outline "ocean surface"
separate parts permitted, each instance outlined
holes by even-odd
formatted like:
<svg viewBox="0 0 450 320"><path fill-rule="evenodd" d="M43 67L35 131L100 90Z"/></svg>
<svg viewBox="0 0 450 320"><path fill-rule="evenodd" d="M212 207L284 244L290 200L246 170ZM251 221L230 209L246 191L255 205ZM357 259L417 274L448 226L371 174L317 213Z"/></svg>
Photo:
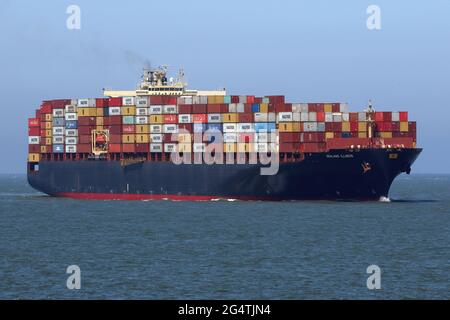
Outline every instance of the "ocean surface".
<svg viewBox="0 0 450 320"><path fill-rule="evenodd" d="M86 201L52 198L36 192L28 186L25 175L0 175L0 299L426 299L450 299L450 175L415 175L398 177L391 190L391 202L193 202L147 201L128 202L114 201ZM78 265L81 270L81 290L69 290L66 286L68 265ZM381 290L369 290L366 285L368 265L378 265L381 270Z"/></svg>

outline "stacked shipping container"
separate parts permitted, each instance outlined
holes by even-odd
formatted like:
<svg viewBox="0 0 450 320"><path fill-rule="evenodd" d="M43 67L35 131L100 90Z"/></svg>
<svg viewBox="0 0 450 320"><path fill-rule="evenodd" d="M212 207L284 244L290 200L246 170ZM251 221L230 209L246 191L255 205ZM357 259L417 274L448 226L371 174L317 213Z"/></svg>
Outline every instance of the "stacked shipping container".
<svg viewBox="0 0 450 320"><path fill-rule="evenodd" d="M225 153L247 152L313 153L336 149L356 147L397 147L414 148L416 140L416 123L409 121L407 112L349 112L347 103L285 103L284 96L270 96L262 98L251 96L142 96L140 97L120 97L96 99L59 100L45 101L36 113L36 117L29 120L29 162L39 162L41 154L50 154L75 155L92 153L92 132L105 130L109 131L109 140L108 153L112 154L185 152L192 153L203 152L210 142L219 142L214 132L223 133L221 144ZM205 142L201 136L207 131Z"/></svg>

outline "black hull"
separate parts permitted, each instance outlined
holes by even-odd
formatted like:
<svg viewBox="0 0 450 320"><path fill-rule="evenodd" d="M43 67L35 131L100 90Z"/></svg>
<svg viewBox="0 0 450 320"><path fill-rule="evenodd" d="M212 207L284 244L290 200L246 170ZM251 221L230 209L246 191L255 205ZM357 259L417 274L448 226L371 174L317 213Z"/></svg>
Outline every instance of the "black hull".
<svg viewBox="0 0 450 320"><path fill-rule="evenodd" d="M159 199L163 198L184 200L189 199L197 200L220 199L300 200L309 199L350 200L376 200L389 195L389 189L394 179L402 172L409 173L411 166L420 153L422 149L362 149L358 151L346 150L335 150L325 153L316 153L306 154L304 160L299 162L281 162L278 174L271 176L260 175L260 165L239 164L229 165L186 164L176 165L171 162L145 162L124 166L118 161L44 161L39 164L39 172L28 172L28 181L33 188L52 196L64 196L76 198L99 199ZM370 169L363 167L366 163L370 165Z"/></svg>

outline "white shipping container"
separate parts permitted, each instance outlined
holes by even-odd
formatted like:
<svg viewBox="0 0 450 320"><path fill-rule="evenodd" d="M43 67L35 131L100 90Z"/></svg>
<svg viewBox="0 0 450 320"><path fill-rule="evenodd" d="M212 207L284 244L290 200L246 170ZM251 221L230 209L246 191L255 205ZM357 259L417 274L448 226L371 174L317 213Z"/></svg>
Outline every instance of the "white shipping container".
<svg viewBox="0 0 450 320"><path fill-rule="evenodd" d="M67 137L77 137L78 135L78 129L66 129L65 132Z"/></svg>
<svg viewBox="0 0 450 320"><path fill-rule="evenodd" d="M237 132L237 124L235 123L224 123L223 126L223 131L224 133L228 133Z"/></svg>
<svg viewBox="0 0 450 320"><path fill-rule="evenodd" d="M160 143L151 143L150 146L150 151L153 152L162 152L162 144Z"/></svg>
<svg viewBox="0 0 450 320"><path fill-rule="evenodd" d="M158 134L162 133L162 125L156 124L158 125L150 125L150 133Z"/></svg>
<svg viewBox="0 0 450 320"><path fill-rule="evenodd" d="M325 115L325 122L333 122L333 113L329 112L326 112Z"/></svg>
<svg viewBox="0 0 450 320"><path fill-rule="evenodd" d="M121 107L109 107L109 116L116 116L121 115Z"/></svg>
<svg viewBox="0 0 450 320"><path fill-rule="evenodd" d="M220 114L208 114L208 123L221 123L222 121L222 115Z"/></svg>
<svg viewBox="0 0 450 320"><path fill-rule="evenodd" d="M316 132L318 128L317 122L305 122L304 125L304 131L307 132Z"/></svg>
<svg viewBox="0 0 450 320"><path fill-rule="evenodd" d="M255 132L254 125L253 123L238 123L237 126L237 132L244 133L250 133Z"/></svg>
<svg viewBox="0 0 450 320"><path fill-rule="evenodd" d="M76 137L66 137L65 139L65 143L68 145L76 145L78 142L78 138ZM54 143L57 144L59 143Z"/></svg>
<svg viewBox="0 0 450 320"><path fill-rule="evenodd" d="M268 113L264 113L258 112L256 113L254 113L254 121L257 122L268 122Z"/></svg>
<svg viewBox="0 0 450 320"><path fill-rule="evenodd" d="M149 102L149 98L147 96L143 96L141 97L137 97L136 100L136 106L139 108L144 108L148 107L149 103L147 102Z"/></svg>
<svg viewBox="0 0 450 320"><path fill-rule="evenodd" d="M77 153L77 146L75 145L66 145L65 148L65 152L68 153Z"/></svg>
<svg viewBox="0 0 450 320"><path fill-rule="evenodd" d="M78 120L78 117L77 113L66 113L65 116L65 120L68 121L74 121Z"/></svg>
<svg viewBox="0 0 450 320"><path fill-rule="evenodd" d="M81 108L82 107L89 107L89 99L78 99L77 104L77 106Z"/></svg>
<svg viewBox="0 0 450 320"><path fill-rule="evenodd" d="M149 113L150 114L162 114L162 109L163 109L161 105L152 105L154 106L150 106Z"/></svg>
<svg viewBox="0 0 450 320"><path fill-rule="evenodd" d="M162 143L163 137L163 135L161 134L150 134L150 142L153 143Z"/></svg>
<svg viewBox="0 0 450 320"><path fill-rule="evenodd" d="M278 115L278 121L281 122L291 122L293 117L292 114L292 112L279 112Z"/></svg>
<svg viewBox="0 0 450 320"><path fill-rule="evenodd" d="M309 112L308 104L306 103L301 103L300 106L300 112Z"/></svg>
<svg viewBox="0 0 450 320"><path fill-rule="evenodd" d="M148 117L146 116L136 116L136 119L135 120L137 125L141 125L148 124Z"/></svg>
<svg viewBox="0 0 450 320"><path fill-rule="evenodd" d="M192 123L192 115L190 114L179 114L178 118L178 122L181 123Z"/></svg>
<svg viewBox="0 0 450 320"><path fill-rule="evenodd" d="M53 109L53 117L64 117L64 109Z"/></svg>
<svg viewBox="0 0 450 320"><path fill-rule="evenodd" d="M237 141L237 133L224 133L223 137L223 141L226 143L236 143Z"/></svg>
<svg viewBox="0 0 450 320"><path fill-rule="evenodd" d="M64 137L62 136L53 136L52 139L52 143L55 144L64 144Z"/></svg>
<svg viewBox="0 0 450 320"><path fill-rule="evenodd" d="M392 121L395 122L401 121L400 120L400 113L398 112L392 112Z"/></svg>
<svg viewBox="0 0 450 320"><path fill-rule="evenodd" d="M299 103L293 103L292 106L292 112L296 112L300 113L301 111L301 104Z"/></svg>
<svg viewBox="0 0 450 320"><path fill-rule="evenodd" d="M136 114L139 116L147 116L149 112L149 109L146 107L137 107L136 110Z"/></svg>
<svg viewBox="0 0 450 320"><path fill-rule="evenodd" d="M237 111L237 104L235 103L230 103L229 106L229 113L236 113Z"/></svg>
<svg viewBox="0 0 450 320"><path fill-rule="evenodd" d="M244 104L247 103L247 96L239 96L239 102L240 104Z"/></svg>
<svg viewBox="0 0 450 320"><path fill-rule="evenodd" d="M77 106L78 104L78 99L71 99L71 103L70 104L74 106Z"/></svg>
<svg viewBox="0 0 450 320"><path fill-rule="evenodd" d="M205 143L194 143L193 146L193 152L204 152L206 148Z"/></svg>
<svg viewBox="0 0 450 320"><path fill-rule="evenodd" d="M342 113L342 121L347 122L351 121L350 120L350 118L349 113Z"/></svg>
<svg viewBox="0 0 450 320"><path fill-rule="evenodd" d="M348 103L341 103L340 106L340 112L343 113L348 113L349 111L349 107Z"/></svg>
<svg viewBox="0 0 450 320"><path fill-rule="evenodd" d="M123 96L122 101L123 106L135 106L136 104L136 102L135 97L124 97Z"/></svg>
<svg viewBox="0 0 450 320"><path fill-rule="evenodd" d="M267 153L269 150L269 144L267 143L262 143L258 142L260 143L254 143L254 148L255 152L263 152Z"/></svg>
<svg viewBox="0 0 450 320"><path fill-rule="evenodd" d="M272 112L271 112L269 113L268 114L268 122L275 122L276 120L276 113Z"/></svg>
<svg viewBox="0 0 450 320"><path fill-rule="evenodd" d="M239 113L244 113L245 111L245 104L243 103L238 103L236 106L238 114Z"/></svg>
<svg viewBox="0 0 450 320"><path fill-rule="evenodd" d="M163 113L166 114L176 114L178 112L177 107L176 105L164 105L163 108Z"/></svg>
<svg viewBox="0 0 450 320"><path fill-rule="evenodd" d="M292 115L293 121L296 122L300 122L301 120L301 113L299 112L293 112Z"/></svg>
<svg viewBox="0 0 450 320"><path fill-rule="evenodd" d="M333 122L342 122L342 114L340 113L333 113Z"/></svg>
<svg viewBox="0 0 450 320"><path fill-rule="evenodd" d="M29 136L28 141L29 144L32 145L36 145L40 144L40 136Z"/></svg>
<svg viewBox="0 0 450 320"><path fill-rule="evenodd" d="M164 152L169 153L178 151L177 150L177 144L175 143L165 143L164 146Z"/></svg>
<svg viewBox="0 0 450 320"><path fill-rule="evenodd" d="M309 113L307 112L301 112L300 115L300 120L301 122L305 122L309 121Z"/></svg>
<svg viewBox="0 0 450 320"><path fill-rule="evenodd" d="M193 96L192 99L193 104L200 104L200 97L198 96Z"/></svg>
<svg viewBox="0 0 450 320"><path fill-rule="evenodd" d="M64 135L65 129L64 127L53 127L53 136L62 135Z"/></svg>
<svg viewBox="0 0 450 320"><path fill-rule="evenodd" d="M199 100L200 104L207 104L208 102L208 96L200 96Z"/></svg>
<svg viewBox="0 0 450 320"><path fill-rule="evenodd" d="M174 124L164 124L163 127L163 132L166 133L177 133L178 131L178 125Z"/></svg>
<svg viewBox="0 0 450 320"><path fill-rule="evenodd" d="M308 116L309 120L307 121L311 121L313 122L317 121L317 113L315 112L309 112Z"/></svg>
<svg viewBox="0 0 450 320"><path fill-rule="evenodd" d="M179 101L182 101L178 103L181 104L193 104L193 100L191 96L187 96L185 97L181 97L180 96Z"/></svg>
<svg viewBox="0 0 450 320"><path fill-rule="evenodd" d="M358 121L363 122L367 120L367 116L365 112L359 112L358 115Z"/></svg>
<svg viewBox="0 0 450 320"><path fill-rule="evenodd" d="M77 107L73 105L66 105L65 108L65 112L68 113L76 113L77 111Z"/></svg>
<svg viewBox="0 0 450 320"><path fill-rule="evenodd" d="M260 132L256 134L256 142L261 143L265 143L269 142L269 140L270 134L266 132Z"/></svg>

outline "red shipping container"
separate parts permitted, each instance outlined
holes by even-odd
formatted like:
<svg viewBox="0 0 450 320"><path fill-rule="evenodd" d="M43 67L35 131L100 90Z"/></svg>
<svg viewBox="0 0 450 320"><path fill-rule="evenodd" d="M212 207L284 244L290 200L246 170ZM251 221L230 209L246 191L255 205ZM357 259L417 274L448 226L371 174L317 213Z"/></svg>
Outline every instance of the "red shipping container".
<svg viewBox="0 0 450 320"><path fill-rule="evenodd" d="M289 142L296 142L300 141L300 133L288 132L279 132L279 139L280 143Z"/></svg>
<svg viewBox="0 0 450 320"><path fill-rule="evenodd" d="M262 100L263 102L263 98L259 97L255 97L254 102L255 103L259 104L263 103Z"/></svg>
<svg viewBox="0 0 450 320"><path fill-rule="evenodd" d="M391 125L392 131L395 132L400 131L400 122L392 122Z"/></svg>
<svg viewBox="0 0 450 320"><path fill-rule="evenodd" d="M122 123L122 116L109 116L109 121L108 120L109 125L121 125ZM108 118L108 117L103 118L105 119Z"/></svg>
<svg viewBox="0 0 450 320"><path fill-rule="evenodd" d="M43 102L43 103L40 108L40 113L43 114L48 114L52 113L52 106L51 102Z"/></svg>
<svg viewBox="0 0 450 320"><path fill-rule="evenodd" d="M253 122L254 120L254 114L252 113L238 113L238 122L245 123Z"/></svg>
<svg viewBox="0 0 450 320"><path fill-rule="evenodd" d="M162 96L162 103L160 104L167 105L176 105L177 103L177 97L169 96Z"/></svg>
<svg viewBox="0 0 450 320"><path fill-rule="evenodd" d="M325 140L325 134L321 132L307 132L303 133L303 138L302 142L324 142Z"/></svg>
<svg viewBox="0 0 450 320"><path fill-rule="evenodd" d="M413 122L409 122L408 124L408 128L409 132L414 132L415 134L416 130L416 123L415 121Z"/></svg>
<svg viewBox="0 0 450 320"><path fill-rule="evenodd" d="M333 122L325 122L325 130L326 132L330 132L334 131L334 129Z"/></svg>
<svg viewBox="0 0 450 320"><path fill-rule="evenodd" d="M192 105L188 104L182 104L178 106L178 110L180 114L191 114L192 112Z"/></svg>
<svg viewBox="0 0 450 320"><path fill-rule="evenodd" d="M207 113L220 113L221 109L221 105L219 104L208 104L207 107Z"/></svg>
<svg viewBox="0 0 450 320"><path fill-rule="evenodd" d="M255 103L255 96L247 96L247 101L245 101L249 104L251 104Z"/></svg>
<svg viewBox="0 0 450 320"><path fill-rule="evenodd" d="M78 119L78 125L81 126L85 126L92 125L92 126L96 125L96 117L91 117L79 116Z"/></svg>
<svg viewBox="0 0 450 320"><path fill-rule="evenodd" d="M228 113L229 109L229 105L227 104L220 104L220 113Z"/></svg>
<svg viewBox="0 0 450 320"><path fill-rule="evenodd" d="M173 139L172 139L172 133L165 133L164 135L163 133L162 139L164 143L170 143L178 141L176 140L172 140L174 139L177 139L178 135L176 134L175 133Z"/></svg>
<svg viewBox="0 0 450 320"><path fill-rule="evenodd" d="M392 120L392 112L384 112L383 115L383 121L387 122L391 122Z"/></svg>
<svg viewBox="0 0 450 320"><path fill-rule="evenodd" d="M197 114L203 114L207 113L207 105L205 104L194 104L192 110L193 108L192 113Z"/></svg>
<svg viewBox="0 0 450 320"><path fill-rule="evenodd" d="M340 103L332 103L332 112L340 112Z"/></svg>
<svg viewBox="0 0 450 320"><path fill-rule="evenodd" d="M64 109L66 105L70 105L71 104L71 100L67 99L60 99L58 100L52 100L52 109Z"/></svg>
<svg viewBox="0 0 450 320"><path fill-rule="evenodd" d="M136 149L135 144L123 144L122 147L122 151L125 153L132 153L136 152Z"/></svg>
<svg viewBox="0 0 450 320"><path fill-rule="evenodd" d="M358 132L359 128L358 122L350 122L350 131L353 132Z"/></svg>
<svg viewBox="0 0 450 320"><path fill-rule="evenodd" d="M103 119L103 125L106 126L110 125L110 118L109 116L105 116Z"/></svg>
<svg viewBox="0 0 450 320"><path fill-rule="evenodd" d="M79 135L79 143L82 144L90 144L92 142L91 137L91 135Z"/></svg>
<svg viewBox="0 0 450 320"><path fill-rule="evenodd" d="M90 144L77 144L77 152L80 153L91 153L92 151L92 145Z"/></svg>
<svg viewBox="0 0 450 320"><path fill-rule="evenodd" d="M178 115L172 114L165 114L167 115L163 115L163 120L164 124L177 124L178 122Z"/></svg>
<svg viewBox="0 0 450 320"><path fill-rule="evenodd" d="M123 100L122 97L111 97L113 98L109 98L109 100L108 105L112 107L121 107L122 105Z"/></svg>
<svg viewBox="0 0 450 320"><path fill-rule="evenodd" d="M322 152L326 150L326 144L324 143L303 143L301 148L302 152L313 153L318 152Z"/></svg>
<svg viewBox="0 0 450 320"><path fill-rule="evenodd" d="M108 149L109 147L109 152L112 153L121 153L122 151L122 145L119 143L110 143Z"/></svg>
<svg viewBox="0 0 450 320"><path fill-rule="evenodd" d="M46 137L46 130L44 129L40 129L40 136L44 138Z"/></svg>
<svg viewBox="0 0 450 320"><path fill-rule="evenodd" d="M384 113L382 112L375 112L375 120L376 122L380 122L384 121Z"/></svg>
<svg viewBox="0 0 450 320"><path fill-rule="evenodd" d="M279 152L287 152L289 153L294 152L294 143L288 142L281 143L280 141L279 146Z"/></svg>
<svg viewBox="0 0 450 320"><path fill-rule="evenodd" d="M288 108L287 107L284 103L276 103L274 104L275 110L275 112L289 112ZM291 110L292 112L292 109Z"/></svg>
<svg viewBox="0 0 450 320"><path fill-rule="evenodd" d="M317 108L316 103L308 103L308 112L317 112Z"/></svg>
<svg viewBox="0 0 450 320"><path fill-rule="evenodd" d="M136 132L136 129L135 125L123 125L122 128L122 133L125 134L132 134Z"/></svg>
<svg viewBox="0 0 450 320"><path fill-rule="evenodd" d="M333 139L327 139L327 148L330 149L345 149L349 148L353 145L355 147L359 146L363 148L368 147L370 143L370 139L368 138L337 138Z"/></svg>
<svg viewBox="0 0 450 320"><path fill-rule="evenodd" d="M341 132L342 130L342 122L334 122L332 123L333 125L333 131L336 132Z"/></svg>
<svg viewBox="0 0 450 320"><path fill-rule="evenodd" d="M275 112L276 110L275 109L275 105L270 103L269 102L268 108L268 112Z"/></svg>
<svg viewBox="0 0 450 320"><path fill-rule="evenodd" d="M28 128L28 135L31 136L39 136L41 132L41 131L40 127L30 127L32 128Z"/></svg>
<svg viewBox="0 0 450 320"><path fill-rule="evenodd" d="M33 118L29 118L31 119L28 119L28 126L31 128L35 127L39 128L40 126L40 119Z"/></svg>
<svg viewBox="0 0 450 320"><path fill-rule="evenodd" d="M95 130L96 128L96 126L79 126L78 129L78 134L81 135L88 135L92 134L92 130Z"/></svg>
<svg viewBox="0 0 450 320"><path fill-rule="evenodd" d="M118 134L118 135L122 134L122 126L120 125L110 125L104 128L107 129L108 129L110 134Z"/></svg>
<svg viewBox="0 0 450 320"><path fill-rule="evenodd" d="M399 112L399 117L401 122L405 122L408 121L408 112Z"/></svg>
<svg viewBox="0 0 450 320"><path fill-rule="evenodd" d="M190 123L186 123L184 124L178 124L178 127L179 131L184 130L189 131L187 132L192 133L193 129L193 125Z"/></svg>
<svg viewBox="0 0 450 320"><path fill-rule="evenodd" d="M193 114L192 119L194 124L195 123L207 123L207 118L208 120L207 114Z"/></svg>
<svg viewBox="0 0 450 320"><path fill-rule="evenodd" d="M239 103L239 96L231 96L231 103Z"/></svg>
<svg viewBox="0 0 450 320"><path fill-rule="evenodd" d="M255 141L255 134L253 133L238 133L238 143L254 143Z"/></svg>
<svg viewBox="0 0 450 320"><path fill-rule="evenodd" d="M107 98L99 98L97 99L96 100L96 107L108 107L109 105L109 99Z"/></svg>
<svg viewBox="0 0 450 320"><path fill-rule="evenodd" d="M29 153L40 153L41 149L40 151L40 145L29 145L28 148Z"/></svg>
<svg viewBox="0 0 450 320"><path fill-rule="evenodd" d="M393 131L392 122L384 122L383 125L383 129L385 132L389 132Z"/></svg>
<svg viewBox="0 0 450 320"><path fill-rule="evenodd" d="M358 122L358 113L354 112L352 112L349 114L349 118L350 122Z"/></svg>
<svg viewBox="0 0 450 320"><path fill-rule="evenodd" d="M52 146L40 146L45 148L45 152L40 152L43 153L52 153Z"/></svg>
<svg viewBox="0 0 450 320"><path fill-rule="evenodd" d="M321 111L317 112L317 122L325 122L325 112Z"/></svg>
<svg viewBox="0 0 450 320"><path fill-rule="evenodd" d="M285 102L285 97L283 96L265 96L270 99L268 100L272 103L277 104L284 104Z"/></svg>
<svg viewBox="0 0 450 320"><path fill-rule="evenodd" d="M252 104L244 104L244 113L251 113L252 111Z"/></svg>
<svg viewBox="0 0 450 320"><path fill-rule="evenodd" d="M136 152L141 153L146 153L150 152L150 146L149 144L145 144L141 143L143 144L136 144L135 147Z"/></svg>
<svg viewBox="0 0 450 320"><path fill-rule="evenodd" d="M109 140L110 138L110 143L113 144L120 144L122 141L122 135L120 134L111 134L110 132Z"/></svg>

